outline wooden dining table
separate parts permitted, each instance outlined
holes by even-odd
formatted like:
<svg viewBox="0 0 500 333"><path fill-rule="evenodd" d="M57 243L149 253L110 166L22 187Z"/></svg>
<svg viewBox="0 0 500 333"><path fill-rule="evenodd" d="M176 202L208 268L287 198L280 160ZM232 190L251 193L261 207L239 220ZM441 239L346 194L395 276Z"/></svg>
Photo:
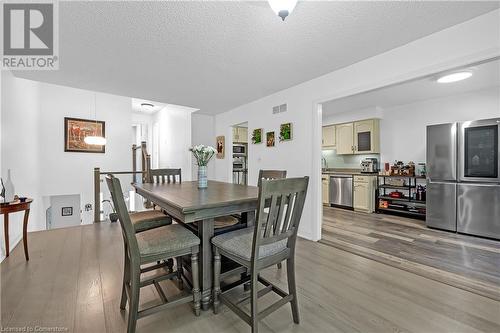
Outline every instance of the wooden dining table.
<svg viewBox="0 0 500 333"><path fill-rule="evenodd" d="M176 220L186 224L196 223L198 235L201 241L200 250L200 284L202 291L202 309L207 310L210 306L212 296L213 262L211 239L214 235L214 218L234 214L242 214L242 218L246 220L248 226L253 225L255 221L255 211L257 207L258 195L258 187L235 184L216 181L208 181L208 188L198 190L198 182L193 181L178 183L136 183L132 184L138 194L162 208Z"/></svg>

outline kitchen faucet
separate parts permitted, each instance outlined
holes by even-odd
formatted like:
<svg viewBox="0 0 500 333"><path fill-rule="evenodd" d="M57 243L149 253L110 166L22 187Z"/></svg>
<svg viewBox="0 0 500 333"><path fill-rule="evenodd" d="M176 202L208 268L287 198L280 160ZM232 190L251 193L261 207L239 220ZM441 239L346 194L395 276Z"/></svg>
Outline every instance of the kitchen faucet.
<svg viewBox="0 0 500 333"><path fill-rule="evenodd" d="M328 167L326 158L323 156L322 157L322 168L324 169Z"/></svg>

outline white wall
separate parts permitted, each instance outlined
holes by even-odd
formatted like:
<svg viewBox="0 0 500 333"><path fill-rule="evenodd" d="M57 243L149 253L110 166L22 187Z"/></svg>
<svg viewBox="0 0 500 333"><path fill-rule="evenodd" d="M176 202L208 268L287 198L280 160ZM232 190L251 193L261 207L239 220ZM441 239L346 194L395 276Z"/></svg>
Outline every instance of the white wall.
<svg viewBox="0 0 500 333"><path fill-rule="evenodd" d="M192 116L192 137L191 141L193 146L202 144L206 146L211 146L215 148L215 142L216 138L215 131L215 116L193 113ZM214 157L212 161L208 164L207 173L208 179L215 179L215 161L216 157ZM197 179L197 168L196 163L194 157L192 157L192 179ZM226 150L226 158L231 158L230 153L229 155Z"/></svg>
<svg viewBox="0 0 500 333"><path fill-rule="evenodd" d="M1 176L5 181L7 174L7 170L11 168L11 176L17 195L31 197L35 199L31 206L31 210L28 230L38 230L42 224L40 220L44 213L41 199L41 175L39 167L40 163L39 155L41 146L40 137L41 129L39 125L41 120L40 93L40 84L33 81L15 79L10 72L2 71L2 86L1 153L2 157ZM10 244L10 250L19 242L22 236L22 214L17 213L10 216L9 230ZM1 252L1 259L5 257L5 249L3 229L2 227L0 233L2 247ZM63 148L62 143L58 147Z"/></svg>
<svg viewBox="0 0 500 333"><path fill-rule="evenodd" d="M384 110L384 118L381 124L381 160L390 162L396 159L406 161L425 162L426 125L434 124L500 117L500 91L499 87L475 92L419 102Z"/></svg>
<svg viewBox="0 0 500 333"><path fill-rule="evenodd" d="M182 181L187 181L191 180L192 174L192 165L191 154L188 149L191 145L191 112L184 108L169 105L155 113L154 122L159 123L159 168L182 168Z"/></svg>
<svg viewBox="0 0 500 333"><path fill-rule="evenodd" d="M463 23L428 36L405 45L323 76L238 107L216 116L216 135L224 134L229 138L231 125L248 121L250 131L261 126L265 131L272 130L277 131L281 122L292 122L294 127L294 139L290 142L279 144L273 148L267 148L263 145L249 145L249 182L254 185L258 170L262 168L286 168L290 177L307 175L311 177L310 185L299 233L303 237L315 240L321 237L321 181L320 177L321 163L321 115L318 111L318 104L330 100L385 86L410 79L442 71L454 67L500 55L500 9ZM219 180L230 181L230 160L216 160L216 176ZM288 112L276 115L271 114L272 106L288 103Z"/></svg>
<svg viewBox="0 0 500 333"><path fill-rule="evenodd" d="M8 168L12 170L12 178L18 194L34 198L29 223L29 231L46 229L43 197L58 195L80 194L82 207L87 203L93 203L93 167L99 167L105 171L116 171L131 169L130 137L131 129L131 99L126 97L97 93L97 118L106 122L106 134L107 142L105 154L64 152L64 116L94 119L94 92L16 78L5 72L2 78L2 176L4 178ZM11 248L21 239L21 224L18 220L21 216L13 216L11 224ZM92 223L93 212L86 212L82 215L83 223Z"/></svg>
<svg viewBox="0 0 500 333"><path fill-rule="evenodd" d="M323 126L332 124L336 124L349 122L367 119L372 118L379 118L379 119L383 117L383 109L379 107L371 107L373 108L368 108L346 112L329 114L323 114L322 120Z"/></svg>

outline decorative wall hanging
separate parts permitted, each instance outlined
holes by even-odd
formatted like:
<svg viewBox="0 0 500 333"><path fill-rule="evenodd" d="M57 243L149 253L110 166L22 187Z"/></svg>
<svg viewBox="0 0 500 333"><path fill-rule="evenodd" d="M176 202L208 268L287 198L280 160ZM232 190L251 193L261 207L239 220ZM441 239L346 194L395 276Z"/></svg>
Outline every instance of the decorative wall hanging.
<svg viewBox="0 0 500 333"><path fill-rule="evenodd" d="M263 129L261 128L257 129L254 129L252 133L252 143L254 144L258 144L262 143L262 137Z"/></svg>
<svg viewBox="0 0 500 333"><path fill-rule="evenodd" d="M273 131L271 132L267 132L266 135L266 143L267 147L274 147L275 145L275 132Z"/></svg>
<svg viewBox="0 0 500 333"><path fill-rule="evenodd" d="M280 142L284 141L288 141L292 140L292 123L286 123L280 125L280 129L279 138Z"/></svg>
<svg viewBox="0 0 500 333"><path fill-rule="evenodd" d="M99 145L89 144L85 142L85 138L89 136L97 136L105 138L105 122L101 121L64 117L64 129L65 133L64 138L64 151L67 152L105 153L105 145Z"/></svg>
<svg viewBox="0 0 500 333"><path fill-rule="evenodd" d="M217 153L216 157L219 159L224 159L225 155L225 136L217 136L216 141L216 147Z"/></svg>

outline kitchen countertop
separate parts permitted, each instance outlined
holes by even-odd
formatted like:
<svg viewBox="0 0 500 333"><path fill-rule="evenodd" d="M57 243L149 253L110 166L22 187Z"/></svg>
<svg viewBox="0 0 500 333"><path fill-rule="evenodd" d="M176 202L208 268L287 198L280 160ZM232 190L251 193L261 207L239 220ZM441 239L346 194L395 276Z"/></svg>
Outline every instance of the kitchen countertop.
<svg viewBox="0 0 500 333"><path fill-rule="evenodd" d="M326 175L337 174L356 175L371 176L375 176L379 174L377 173L362 173L360 169L354 169L334 168L323 168L322 170L322 174Z"/></svg>

